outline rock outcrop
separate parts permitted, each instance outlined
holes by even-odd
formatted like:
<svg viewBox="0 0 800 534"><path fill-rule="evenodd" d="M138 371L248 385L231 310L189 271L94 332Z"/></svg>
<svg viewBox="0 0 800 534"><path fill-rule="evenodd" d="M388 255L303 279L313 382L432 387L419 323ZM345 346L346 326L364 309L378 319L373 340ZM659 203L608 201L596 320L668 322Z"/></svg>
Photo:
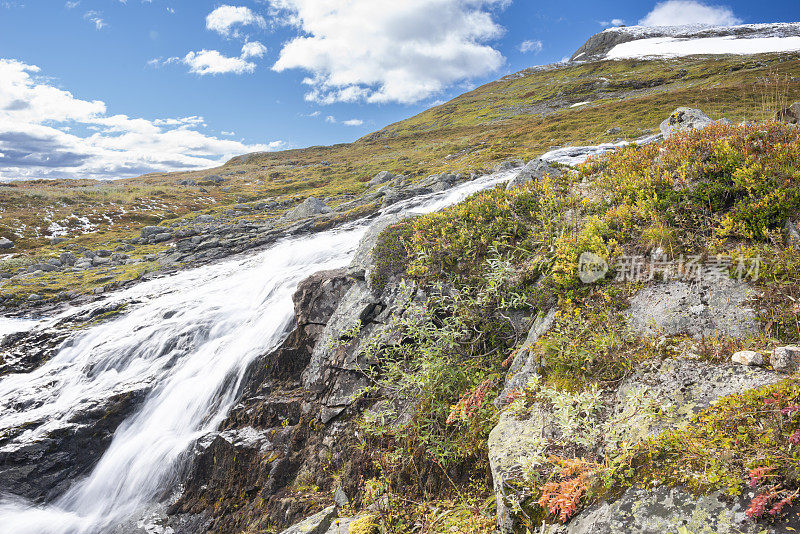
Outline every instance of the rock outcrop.
<svg viewBox="0 0 800 534"><path fill-rule="evenodd" d="M674 133L695 129L699 129L716 123L701 110L683 107L679 107L670 116L661 123L660 130L666 138Z"/></svg>
<svg viewBox="0 0 800 534"><path fill-rule="evenodd" d="M795 125L800 124L800 102L796 102L786 108L781 110L775 113L774 120L777 121Z"/></svg>

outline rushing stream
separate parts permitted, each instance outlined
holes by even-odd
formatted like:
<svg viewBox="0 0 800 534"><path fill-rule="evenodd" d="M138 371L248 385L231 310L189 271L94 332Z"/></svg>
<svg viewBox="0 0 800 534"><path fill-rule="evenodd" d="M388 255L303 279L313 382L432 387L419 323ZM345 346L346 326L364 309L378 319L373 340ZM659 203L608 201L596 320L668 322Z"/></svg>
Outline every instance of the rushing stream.
<svg viewBox="0 0 800 534"><path fill-rule="evenodd" d="M0 379L0 435L14 435L3 449L42 440L54 431L69 429L76 411L90 409L122 394L141 392L146 396L134 413L119 425L107 450L87 477L74 482L67 492L45 506L34 506L9 494L0 498L0 531L16 534L94 534L108 531L114 524L133 518L175 485L187 451L198 438L216 429L232 406L248 364L281 343L293 318L292 295L300 281L317 271L347 266L369 222L361 221L333 230L281 241L266 250L247 257L229 260L140 284L93 304L130 303L121 316L87 329L61 347L53 358L31 373L9 375ZM394 204L388 211L431 212L460 201L470 194L509 179L508 172L483 177L450 190ZM34 326L2 319L0 335Z"/></svg>

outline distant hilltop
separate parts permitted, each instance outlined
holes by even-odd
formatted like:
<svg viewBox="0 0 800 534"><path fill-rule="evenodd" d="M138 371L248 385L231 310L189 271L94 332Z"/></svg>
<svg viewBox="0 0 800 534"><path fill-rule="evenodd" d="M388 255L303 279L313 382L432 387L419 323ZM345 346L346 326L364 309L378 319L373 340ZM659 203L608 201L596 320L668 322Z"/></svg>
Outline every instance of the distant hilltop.
<svg viewBox="0 0 800 534"><path fill-rule="evenodd" d="M623 59L643 57L673 57L702 54L731 54L742 55L775 52L785 52L800 51L800 22L788 23L753 24L733 26L709 26L699 25L648 27L642 26L617 27L608 29L593 36L575 52L570 61L577 62L607 59Z"/></svg>

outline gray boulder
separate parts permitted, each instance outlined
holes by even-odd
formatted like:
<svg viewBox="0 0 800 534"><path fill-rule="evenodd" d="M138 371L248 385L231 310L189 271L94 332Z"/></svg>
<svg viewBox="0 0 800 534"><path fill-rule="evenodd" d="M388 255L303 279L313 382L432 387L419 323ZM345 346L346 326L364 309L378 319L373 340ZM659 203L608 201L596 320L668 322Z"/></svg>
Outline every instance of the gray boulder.
<svg viewBox="0 0 800 534"><path fill-rule="evenodd" d="M800 224L796 221L790 221L792 220L786 222L785 229L787 237L787 241L788 245L800 251Z"/></svg>
<svg viewBox="0 0 800 534"><path fill-rule="evenodd" d="M369 181L368 186L372 187L383 184L390 181L395 179L398 176L386 171L381 171L374 177Z"/></svg>
<svg viewBox="0 0 800 534"><path fill-rule="evenodd" d="M772 367L777 371L785 373L795 373L800 367L800 347L796 346L785 346L783 347L779 347L773 350L771 358Z"/></svg>
<svg viewBox="0 0 800 534"><path fill-rule="evenodd" d="M758 332L758 323L753 311L745 303L756 295L746 284L727 279L722 279L715 282L700 284L688 284L684 282L674 282L657 284L644 288L635 294L626 313L631 331L639 336L689 334L696 338L728 335L737 338L745 338Z"/></svg>
<svg viewBox="0 0 800 534"><path fill-rule="evenodd" d="M780 374L763 369L732 364L722 365L687 359L669 359L646 364L621 384L613 394L602 401L602 408L593 415L596 430L591 436L592 448L602 453L613 447L620 436L631 445L687 422L697 413L709 407L719 398L779 382ZM552 407L538 403L518 414L508 409L501 413L497 426L491 431L488 442L489 456L497 502L497 516L501 533L508 534L517 531L518 524L512 512L514 502L523 503L534 495L525 474L528 467L543 461L550 452L550 444L566 445L570 441L559 428L559 424ZM570 530L577 521L573 521L568 529L550 531L565 534L596 532L630 532L635 533L672 532L642 529L631 522L631 529ZM649 416L641 415L631 416L625 409L649 402L659 409ZM667 507L664 513L681 514L680 509ZM716 511L716 518L721 517L722 512ZM613 422L610 429L603 424ZM580 515L591 516L591 511Z"/></svg>
<svg viewBox="0 0 800 534"><path fill-rule="evenodd" d="M148 226L141 229L141 236L143 239L147 239L158 234L171 232L169 228L161 226Z"/></svg>
<svg viewBox="0 0 800 534"><path fill-rule="evenodd" d="M325 534L331 526L337 515L335 506L331 506L309 518L281 532L281 534Z"/></svg>
<svg viewBox="0 0 800 534"><path fill-rule="evenodd" d="M329 213L331 210L325 203L320 200L313 197L308 197L303 203L284 214L282 218L285 221L295 221L311 217L322 214Z"/></svg>
<svg viewBox="0 0 800 534"><path fill-rule="evenodd" d="M493 172L497 173L498 172L510 171L511 170L525 166L524 160L519 159L505 161L498 164L493 168Z"/></svg>
<svg viewBox="0 0 800 534"><path fill-rule="evenodd" d="M674 133L694 129L702 128L716 123L701 110L691 108L679 107L666 119L661 123L660 128L661 132L667 137Z"/></svg>
<svg viewBox="0 0 800 534"><path fill-rule="evenodd" d="M360 241L352 260L347 270L347 274L355 279L369 281L369 273L374 263L374 257L373 250L380 236L386 228L402 221L405 217L401 215L389 215L391 216L382 217L372 224Z"/></svg>
<svg viewBox="0 0 800 534"><path fill-rule="evenodd" d="M695 497L682 489L662 486L654 489L631 488L614 502L602 502L581 513L572 520L568 526L547 526L540 532L548 534L658 534L683 532L698 533L739 534L772 533L777 531L768 525L752 523L745 514L746 507L744 498L734 499L733 505L726 503L731 498L721 492ZM751 491L747 496L752 497Z"/></svg>
<svg viewBox="0 0 800 534"><path fill-rule="evenodd" d="M511 190L522 186L532 181L541 179L546 174L555 175L559 175L563 174L563 170L547 161L538 158L529 162L520 170L518 174L507 183L506 189Z"/></svg>
<svg viewBox="0 0 800 534"><path fill-rule="evenodd" d="M2 237L0 237L0 250L5 250L10 249L14 247L14 242L6 238Z"/></svg>
<svg viewBox="0 0 800 534"><path fill-rule="evenodd" d="M774 120L777 122L782 122L795 125L800 123L800 102L795 102L787 108L783 109L775 113Z"/></svg>

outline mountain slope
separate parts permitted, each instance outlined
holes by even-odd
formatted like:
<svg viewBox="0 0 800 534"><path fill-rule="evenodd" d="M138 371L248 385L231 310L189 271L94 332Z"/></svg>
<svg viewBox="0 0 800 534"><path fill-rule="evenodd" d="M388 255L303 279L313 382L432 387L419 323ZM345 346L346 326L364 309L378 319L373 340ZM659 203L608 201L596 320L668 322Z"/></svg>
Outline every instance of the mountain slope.
<svg viewBox="0 0 800 534"><path fill-rule="evenodd" d="M271 224L288 208L310 196L325 199L332 208L346 203L369 189L367 182L381 170L406 175L413 181L445 171L472 172L514 158L529 160L555 147L635 139L656 131L660 122L678 106L699 107L715 119L726 117L733 121L766 119L800 90L800 62L796 55L769 54L754 56L737 56L584 62L531 68L485 85L413 117L388 126L353 143L236 157L221 167L204 171L147 175L140 178L104 183L87 180L22 182L0 186L0 236L14 242L14 248L0 251L0 273L14 277L0 283L0 299L13 306L34 294L46 301L70 291L81 294L120 280L138 279L149 271L162 270L172 248L172 242L133 244L143 226L161 223L185 227L201 215L216 221L210 225L221 227ZM127 258L122 266L91 265L75 273L62 266L54 272L37 272L37 266L68 253L80 256L123 248ZM172 268L193 266L192 260L167 264Z"/></svg>

